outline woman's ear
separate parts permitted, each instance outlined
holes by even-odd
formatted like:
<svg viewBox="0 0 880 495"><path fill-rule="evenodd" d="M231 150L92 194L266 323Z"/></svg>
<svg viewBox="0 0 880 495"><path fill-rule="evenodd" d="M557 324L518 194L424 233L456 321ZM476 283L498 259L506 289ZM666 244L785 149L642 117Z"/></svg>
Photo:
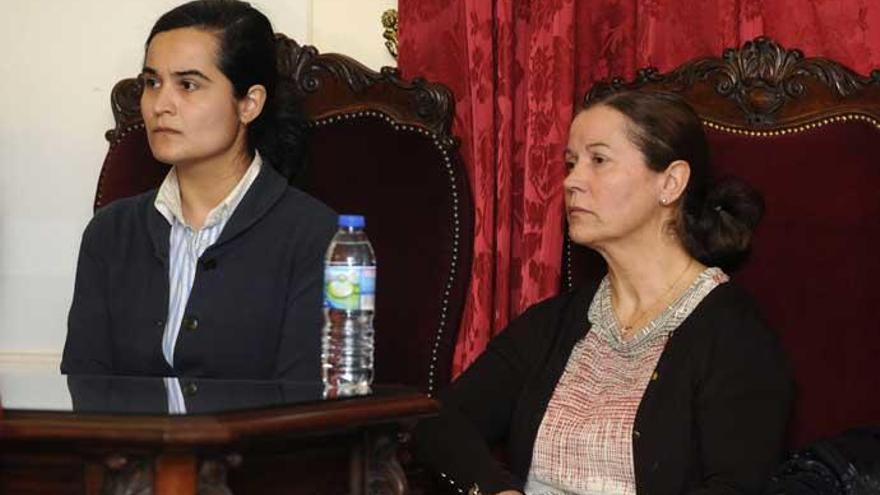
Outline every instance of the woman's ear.
<svg viewBox="0 0 880 495"><path fill-rule="evenodd" d="M249 88L247 92L238 102L238 111L241 122L246 125L255 120L262 113L266 100L266 88L262 85L254 85Z"/></svg>
<svg viewBox="0 0 880 495"><path fill-rule="evenodd" d="M660 186L660 193L659 202L664 205L673 204L681 197L688 183L690 175L690 167L688 162L683 160L676 160L671 163L662 174Z"/></svg>

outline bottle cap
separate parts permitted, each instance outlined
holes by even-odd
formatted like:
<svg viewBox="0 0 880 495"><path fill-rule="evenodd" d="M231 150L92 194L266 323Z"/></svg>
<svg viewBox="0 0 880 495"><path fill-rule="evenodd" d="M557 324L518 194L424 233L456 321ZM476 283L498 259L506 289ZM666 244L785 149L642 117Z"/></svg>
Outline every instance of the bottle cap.
<svg viewBox="0 0 880 495"><path fill-rule="evenodd" d="M365 221L364 216L360 215L339 215L338 220L338 226L342 227L353 228L363 228L365 225Z"/></svg>

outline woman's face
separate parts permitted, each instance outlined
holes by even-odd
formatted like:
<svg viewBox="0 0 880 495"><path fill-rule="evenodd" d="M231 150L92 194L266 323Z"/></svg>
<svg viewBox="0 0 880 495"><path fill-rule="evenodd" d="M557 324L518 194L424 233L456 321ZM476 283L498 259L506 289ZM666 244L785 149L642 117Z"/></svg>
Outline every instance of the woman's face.
<svg viewBox="0 0 880 495"><path fill-rule="evenodd" d="M663 223L661 208L659 204L662 181L662 174L649 169L641 152L629 138L628 130L629 120L620 112L610 107L599 105L578 114L572 123L565 157L568 173L564 181L565 199L570 239L579 244L599 248L623 240L634 239L653 228L660 228Z"/></svg>
<svg viewBox="0 0 880 495"><path fill-rule="evenodd" d="M141 98L141 111L146 127L150 147L157 160L174 165L182 165L207 161L230 154L240 153L245 145L246 127L240 118L239 105L231 82L220 70L217 64L219 45L217 38L212 33L192 28L181 28L156 34L148 45L142 75L144 88Z"/></svg>

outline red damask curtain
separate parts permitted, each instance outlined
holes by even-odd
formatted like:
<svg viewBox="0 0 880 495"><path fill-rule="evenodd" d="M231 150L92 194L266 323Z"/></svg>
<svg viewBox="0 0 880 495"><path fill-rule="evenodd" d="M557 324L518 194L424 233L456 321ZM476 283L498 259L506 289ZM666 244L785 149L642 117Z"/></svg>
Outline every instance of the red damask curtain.
<svg viewBox="0 0 880 495"><path fill-rule="evenodd" d="M788 48L800 48L806 55L833 58L864 74L880 64L880 2L871 0L564 0L399 0L400 29L399 66L406 77L419 76L448 85L457 97L455 132L462 140L461 153L469 172L476 210L476 234L470 296L466 306L453 369L457 375L483 350L487 342L528 306L558 292L563 242L562 155L573 110L593 82L615 76L632 78L636 69L652 65L665 72L694 57L719 55L725 47L736 47L758 35L767 35Z"/></svg>

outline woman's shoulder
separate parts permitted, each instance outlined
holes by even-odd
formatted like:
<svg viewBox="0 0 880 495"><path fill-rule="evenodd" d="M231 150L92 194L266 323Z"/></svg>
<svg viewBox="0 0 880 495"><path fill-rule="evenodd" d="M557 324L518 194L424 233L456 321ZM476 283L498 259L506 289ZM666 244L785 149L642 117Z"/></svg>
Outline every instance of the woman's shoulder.
<svg viewBox="0 0 880 495"><path fill-rule="evenodd" d="M555 339L560 333L575 335L579 335L587 330L587 316L590 303L596 291L598 284L589 283L582 287L548 297L530 306L517 317L510 322L507 329L499 335L507 334L509 338L516 338L528 340L538 338L542 340L547 339Z"/></svg>
<svg viewBox="0 0 880 495"><path fill-rule="evenodd" d="M143 193L134 196L118 199L98 209L91 218L86 228L86 233L112 232L122 229L132 228L139 224L136 220L144 215L154 203L157 189L152 189Z"/></svg>
<svg viewBox="0 0 880 495"><path fill-rule="evenodd" d="M337 229L337 213L323 202L307 193L293 186L288 186L278 202L278 207L275 211L291 234L298 238L306 237L313 238L319 243L329 244L329 240L335 233Z"/></svg>
<svg viewBox="0 0 880 495"><path fill-rule="evenodd" d="M281 204L284 209L293 213L307 213L307 216L321 222L325 222L329 221L335 224L337 215L331 208L322 201L292 185L287 187L281 199Z"/></svg>
<svg viewBox="0 0 880 495"><path fill-rule="evenodd" d="M694 319L708 323L718 331L731 331L742 330L742 324L747 323L745 329L761 333L769 330L758 302L749 291L732 280L719 285L706 295L693 312Z"/></svg>
<svg viewBox="0 0 880 495"><path fill-rule="evenodd" d="M243 201L252 205L256 204L255 210L262 219L268 219L273 228L277 228L281 223L288 228L300 229L314 227L325 229L327 225L336 226L336 213L322 201L314 197L289 183L287 178L277 171L272 164L264 160L260 173Z"/></svg>
<svg viewBox="0 0 880 495"><path fill-rule="evenodd" d="M681 342L689 342L692 350L704 348L709 356L720 353L749 360L759 360L760 355L773 361L784 362L784 355L778 335L766 320L758 302L747 289L732 281L720 285L710 292L675 333Z"/></svg>

